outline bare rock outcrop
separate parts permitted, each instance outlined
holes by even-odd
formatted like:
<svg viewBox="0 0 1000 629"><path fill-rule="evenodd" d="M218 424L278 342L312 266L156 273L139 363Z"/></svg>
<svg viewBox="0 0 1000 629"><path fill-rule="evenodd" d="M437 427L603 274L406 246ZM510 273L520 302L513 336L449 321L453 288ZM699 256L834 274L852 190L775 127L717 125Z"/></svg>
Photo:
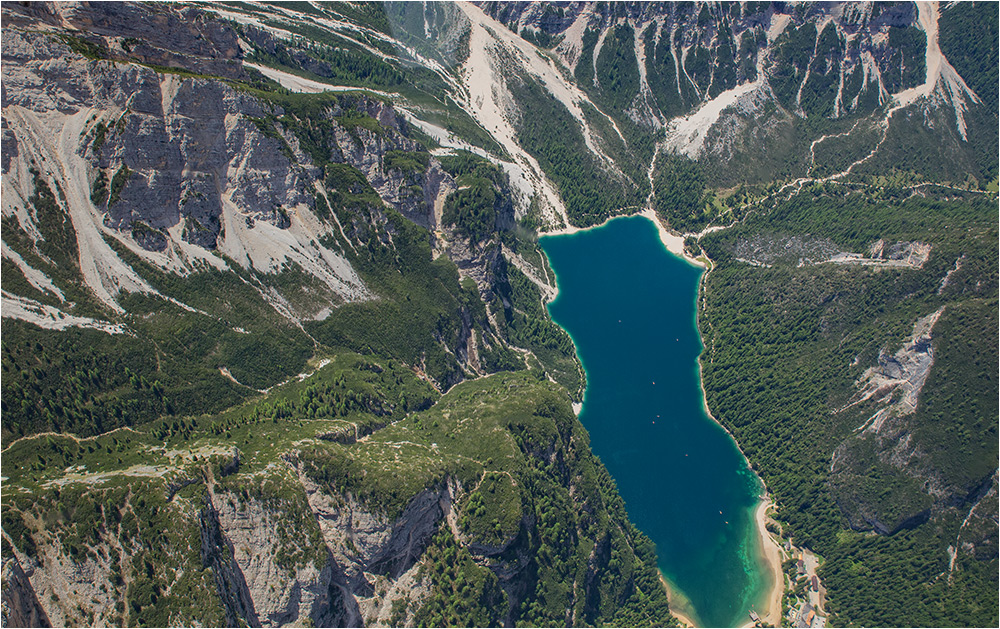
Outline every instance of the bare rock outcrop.
<svg viewBox="0 0 1000 629"><path fill-rule="evenodd" d="M284 114L281 107L217 80L157 72L149 67L120 60L86 59L73 49L71 41L51 32L7 29L3 40L4 128L5 212L18 212L23 228L32 234L31 215L12 199L31 197L36 176L60 193L76 232L88 244L80 249L80 263L89 284L110 307L120 310L114 296L119 290L153 292L123 265L103 240L110 233L152 264L182 273L204 262L219 267L218 259L205 250L219 249L242 266L271 274L292 263L320 280L341 301L358 301L370 296L359 276L340 253L324 248L317 237L333 229L312 217L314 183L320 173L299 149L276 131L273 120ZM283 304L277 305L283 315L302 318ZM381 115L388 125L392 115Z"/></svg>
<svg viewBox="0 0 1000 629"><path fill-rule="evenodd" d="M220 591L228 594L227 613L254 626L280 626L313 622L317 626L325 626L329 620L329 586L333 569L328 563L317 566L314 559L304 559L292 554L286 545L290 542L275 534L281 527L280 522L284 515L267 508L265 501L245 500L236 494L211 492L203 519L207 544L206 554L222 551L223 558L227 553L230 558L228 562L222 558L210 560L218 566Z"/></svg>
<svg viewBox="0 0 1000 629"><path fill-rule="evenodd" d="M4 558L2 572L2 609L0 615L3 627L46 627L51 626L48 616L42 607L34 590L17 557L11 555ZM8 548L4 541L4 551L6 556Z"/></svg>
<svg viewBox="0 0 1000 629"><path fill-rule="evenodd" d="M295 468L300 482L305 490L309 505L316 517L325 542L337 564L343 568L345 580L352 591L364 593L369 584L365 573L383 574L396 578L403 574L416 562L444 514L441 505L442 498L451 497L452 486L446 483L444 487L425 490L413 497L399 517L392 521L384 514L376 512L351 496L331 496L306 474L301 464L292 457L288 460Z"/></svg>
<svg viewBox="0 0 1000 629"><path fill-rule="evenodd" d="M884 348L878 355L877 364L865 370L856 383L859 392L837 413L853 412L855 406L864 409L864 421L836 447L831 457L830 476L834 495L852 528L887 534L920 525L938 511L973 501L975 493L949 482L935 466L910 418L918 409L921 392L933 367L934 359L933 328L944 312L943 308L917 319L910 335L899 350L891 354ZM886 489L884 478L890 474L901 476Z"/></svg>
<svg viewBox="0 0 1000 629"><path fill-rule="evenodd" d="M30 28L55 27L67 30L94 47L107 57L169 67L182 67L191 72L236 78L244 77L237 34L231 26L221 21L213 19L197 8L187 7L175 11L149 4L129 3L91 3L36 2L12 4L9 9L12 23Z"/></svg>

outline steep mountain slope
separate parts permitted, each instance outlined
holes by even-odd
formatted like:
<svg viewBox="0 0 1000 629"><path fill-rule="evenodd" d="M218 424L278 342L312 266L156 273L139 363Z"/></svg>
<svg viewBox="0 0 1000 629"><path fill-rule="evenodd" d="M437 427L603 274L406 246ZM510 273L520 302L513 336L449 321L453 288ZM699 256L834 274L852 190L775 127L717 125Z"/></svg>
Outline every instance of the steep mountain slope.
<svg viewBox="0 0 1000 629"><path fill-rule="evenodd" d="M441 261L442 284L429 284L415 268L401 281L385 275L391 266L427 265L417 234L400 223L404 217L437 233L437 243L489 299L496 288L510 292L495 231L514 226L504 180L476 178L499 191L485 242L465 243L461 225L442 225L446 197L471 166L459 160L447 169L407 135L411 129L389 105L357 95L297 97L251 73L250 82L230 83L191 76L186 69L163 73L142 64L83 59L71 52L71 45L103 58L131 54L110 44L13 29L7 41L11 62L6 68L10 99L5 111L5 262L25 284L25 293L4 292L9 318L61 329L84 326L151 342L159 348L156 355L135 358L127 367L143 379L160 379L167 397L176 398L189 386L231 391L215 405L203 398L177 411L211 410L298 372L319 339L361 347L370 339L344 339L351 326L327 322L335 305L356 303L354 319L370 311L399 332L411 324L385 311L397 291L415 289L443 319L419 325L439 327L434 338L395 342L388 350L422 362L428 377L446 387L470 374L483 373L479 354L508 356L505 338L519 326L492 322L482 309L477 319L456 299L464 289ZM20 434L45 422L31 413L13 422L11 412L21 412L20 389L12 386L5 410L5 434ZM562 354L549 352L575 393L580 390L571 350L560 340ZM186 372L201 363L196 379L162 368L162 359L182 356ZM177 320L172 334L150 316ZM34 335L32 326L15 326L13 334ZM38 93L32 85L57 85L57 91ZM78 19L71 4L60 19ZM115 27L127 35L133 18ZM334 319L352 318L339 308ZM144 411L130 423L152 416ZM74 416L69 425L89 422Z"/></svg>
<svg viewBox="0 0 1000 629"><path fill-rule="evenodd" d="M314 622L318 626L485 624L669 623L665 596L659 586L651 544L628 523L612 480L589 451L587 436L575 418L563 391L530 375L503 374L461 385L441 397L400 363L342 353L307 379L281 388L269 401L245 406L220 416L156 422L143 431L118 431L84 441L64 436L22 439L4 451L4 473L18 490L4 507L5 553L14 568L28 575L5 583L5 605L23 615L31 612L20 600L39 600L53 624L188 625L193 624L271 626ZM48 461L48 467L10 463L30 457ZM68 471L49 475L65 462Z"/></svg>
<svg viewBox="0 0 1000 629"><path fill-rule="evenodd" d="M536 246L516 235L509 183L500 170L471 153L432 156L411 134L422 138L389 103L357 93L298 96L240 64L239 31L196 10L148 6L38 6L4 8L4 280L3 365L5 622L72 624L371 624L484 622L671 623L650 543L628 523L611 479L591 454L569 402L582 391L580 370L568 337L544 317L541 292L525 275L547 277ZM369 451L368 435L389 425L416 432ZM293 382L225 415L204 415L265 392L286 378ZM521 371L447 393L459 381L500 371ZM385 453L404 445L418 449L385 470ZM477 405L484 399L498 405L493 416ZM300 429L292 439L276 439L293 425ZM145 30L158 20L168 36Z"/></svg>
<svg viewBox="0 0 1000 629"><path fill-rule="evenodd" d="M748 3L713 4L687 3L573 3L556 8L530 3L483 3L487 12L530 40L544 39L545 46L571 70L592 99L626 129L633 124L648 134L663 129L662 156L674 153L697 159L711 186L726 187L814 176L842 178L851 174L882 172L887 159L923 178L964 182L969 175L982 185L996 177L995 163L977 161L985 146L996 145L996 111L971 90L940 51L937 5L905 3L814 4ZM731 219L704 201L696 204L702 221ZM670 197L672 178L668 176L653 198ZM664 218L686 230L684 217L667 210ZM634 151L637 133L627 135ZM661 159L656 163L667 167L672 160Z"/></svg>
<svg viewBox="0 0 1000 629"><path fill-rule="evenodd" d="M662 625L670 622L650 543L628 523L618 494L569 409L585 385L570 338L547 317L556 282L534 240L537 231L571 230L647 209L711 264L700 306L706 398L775 496L781 533L824 557L820 573L834 621L856 624L996 624L997 12L970 3L477 3L219 2L188 5L73 3L3 5L3 533L5 621L17 624L572 624Z"/></svg>

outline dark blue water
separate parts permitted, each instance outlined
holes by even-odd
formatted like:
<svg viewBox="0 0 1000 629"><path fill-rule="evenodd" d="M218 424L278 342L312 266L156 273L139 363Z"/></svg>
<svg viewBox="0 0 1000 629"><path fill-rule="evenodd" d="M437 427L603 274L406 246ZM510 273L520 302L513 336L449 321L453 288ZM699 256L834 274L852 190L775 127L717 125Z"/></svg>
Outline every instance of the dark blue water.
<svg viewBox="0 0 1000 629"><path fill-rule="evenodd" d="M632 521L656 543L661 571L672 586L672 606L703 626L739 626L746 622L751 604L760 609L771 577L762 560L753 515L761 489L731 437L705 413L697 363L702 347L696 324L696 298L702 270L669 253L661 242L655 225L644 217L617 218L606 225L571 235L543 237L540 242L557 276L559 295L548 307L553 318L571 334L588 378L580 419L591 435L592 447L615 479Z"/></svg>

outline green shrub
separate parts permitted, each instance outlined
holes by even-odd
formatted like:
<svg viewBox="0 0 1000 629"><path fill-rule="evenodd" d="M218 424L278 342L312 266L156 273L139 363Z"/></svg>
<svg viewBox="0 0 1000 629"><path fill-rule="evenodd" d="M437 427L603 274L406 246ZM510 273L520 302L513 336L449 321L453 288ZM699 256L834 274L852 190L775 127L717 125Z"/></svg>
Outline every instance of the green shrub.
<svg viewBox="0 0 1000 629"><path fill-rule="evenodd" d="M110 195L108 203L109 207L112 206L119 201L120 195L132 172L124 163L115 173L112 178L111 183Z"/></svg>
<svg viewBox="0 0 1000 629"><path fill-rule="evenodd" d="M106 174L103 170L99 170L91 191L91 200L95 207L101 208L108 198L108 182Z"/></svg>

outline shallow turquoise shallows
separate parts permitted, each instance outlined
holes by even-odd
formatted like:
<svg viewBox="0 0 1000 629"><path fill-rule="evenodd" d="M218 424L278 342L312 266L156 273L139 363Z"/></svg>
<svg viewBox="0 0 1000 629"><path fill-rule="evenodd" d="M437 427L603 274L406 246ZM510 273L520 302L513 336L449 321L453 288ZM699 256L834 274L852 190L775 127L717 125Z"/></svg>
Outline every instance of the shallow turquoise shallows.
<svg viewBox="0 0 1000 629"><path fill-rule="evenodd" d="M543 237L540 242L557 276L559 295L548 307L553 318L570 333L586 372L588 382L580 419L591 435L592 447L615 479L632 521L656 543L661 571L671 584L673 607L701 626L740 626L746 622L752 605L759 610L771 578L763 561L753 515L762 488L731 438L705 412L696 362L702 347L696 324L696 300L701 271L665 250L654 223L642 217L618 218L600 227L570 235Z"/></svg>

